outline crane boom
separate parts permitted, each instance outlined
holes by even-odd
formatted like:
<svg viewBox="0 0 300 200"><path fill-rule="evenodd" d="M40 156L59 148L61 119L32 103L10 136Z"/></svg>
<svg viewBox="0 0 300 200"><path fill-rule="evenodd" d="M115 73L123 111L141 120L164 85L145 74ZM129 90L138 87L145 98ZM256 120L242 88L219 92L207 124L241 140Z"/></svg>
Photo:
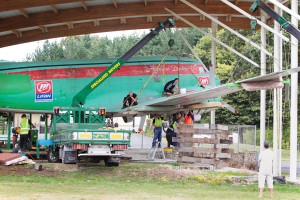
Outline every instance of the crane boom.
<svg viewBox="0 0 300 200"><path fill-rule="evenodd" d="M277 21L281 26L282 27L286 30L296 38L299 40L300 40L300 31L296 28L288 21L284 18L282 17L277 13L269 6L261 0L256 0L251 6L249 10L252 12L255 12L258 8L259 7L266 12L269 16Z"/></svg>
<svg viewBox="0 0 300 200"><path fill-rule="evenodd" d="M176 25L172 19L169 19L164 22L165 23L159 22L158 26L153 30L150 30L150 33L148 34L143 38L135 45L122 56L115 61L105 70L95 78L79 92L73 97L72 104L73 107L78 107L83 106L88 95L93 91L101 84L119 68L130 58L138 51L143 47L161 31L167 27L172 27Z"/></svg>

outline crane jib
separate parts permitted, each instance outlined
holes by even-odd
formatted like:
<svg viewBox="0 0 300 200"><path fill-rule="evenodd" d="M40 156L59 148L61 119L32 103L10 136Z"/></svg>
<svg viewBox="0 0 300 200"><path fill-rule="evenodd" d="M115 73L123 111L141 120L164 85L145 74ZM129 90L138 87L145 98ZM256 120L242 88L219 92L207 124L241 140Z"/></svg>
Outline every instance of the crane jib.
<svg viewBox="0 0 300 200"><path fill-rule="evenodd" d="M120 58L118 59L114 62L105 70L92 81L87 85L73 97L72 106L75 107L83 106L85 102L87 96L101 84L120 67L131 57L144 46L161 31L165 29L165 27L174 27L175 25L174 21L171 19L166 20L164 23L160 22L157 27L148 34L141 40L128 51Z"/></svg>
<svg viewBox="0 0 300 200"><path fill-rule="evenodd" d="M93 89L95 88L114 72L116 70L125 63L124 62L124 61L120 59L117 60L109 67L102 73L96 78L94 80L90 86L92 90Z"/></svg>

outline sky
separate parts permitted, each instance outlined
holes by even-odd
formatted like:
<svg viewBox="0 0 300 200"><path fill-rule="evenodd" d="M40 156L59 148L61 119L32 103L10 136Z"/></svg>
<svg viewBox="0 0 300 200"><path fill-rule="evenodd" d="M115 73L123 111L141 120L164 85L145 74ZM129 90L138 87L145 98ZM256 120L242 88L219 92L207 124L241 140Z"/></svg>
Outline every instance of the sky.
<svg viewBox="0 0 300 200"><path fill-rule="evenodd" d="M37 47L42 47L42 46L45 41L46 40L40 40L42 41L31 42L12 46L1 48L0 49L0 60L11 61L24 61L26 57L27 54L32 54ZM111 39L115 37L125 35L129 35L135 33L139 34L147 30L138 30L140 31L133 30L129 30L127 31L119 31L102 33L96 34L97 35L101 37L105 37L106 36ZM58 41L62 38L58 38L56 39L52 39L48 40L51 42ZM91 35L95 35L95 34L91 34Z"/></svg>

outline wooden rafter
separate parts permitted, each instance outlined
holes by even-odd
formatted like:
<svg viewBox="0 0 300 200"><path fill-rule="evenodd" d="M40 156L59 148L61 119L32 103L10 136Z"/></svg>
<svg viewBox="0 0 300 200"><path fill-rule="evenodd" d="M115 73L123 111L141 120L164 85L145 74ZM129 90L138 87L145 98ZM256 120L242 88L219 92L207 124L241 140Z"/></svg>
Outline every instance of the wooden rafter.
<svg viewBox="0 0 300 200"><path fill-rule="evenodd" d="M95 20L97 19L93 20L94 24L94 26L99 26L100 24L100 20Z"/></svg>
<svg viewBox="0 0 300 200"><path fill-rule="evenodd" d="M147 22L152 22L152 16L147 16Z"/></svg>
<svg viewBox="0 0 300 200"><path fill-rule="evenodd" d="M44 33L48 32L47 27L43 26L39 26L39 27L43 33Z"/></svg>
<svg viewBox="0 0 300 200"><path fill-rule="evenodd" d="M120 21L121 24L126 24L127 22L126 23L126 18L121 18Z"/></svg>
<svg viewBox="0 0 300 200"><path fill-rule="evenodd" d="M74 24L71 22L67 22L66 24L68 27L68 29L73 29L74 28Z"/></svg>
<svg viewBox="0 0 300 200"><path fill-rule="evenodd" d="M82 1L81 3L85 11L86 10L87 12L88 8L88 7L85 1Z"/></svg>
<svg viewBox="0 0 300 200"><path fill-rule="evenodd" d="M157 26L157 22L166 20L166 16L155 17L157 16L152 16L152 22L147 22L144 17L138 18L134 18L127 20L126 24L122 24L120 27L120 20L107 20L101 21L101 26L95 26L91 25L91 21L84 23L76 23L73 29L68 29L63 26L55 26L47 27L48 32L42 34L40 29L34 29L26 31L26 34L16 40L16 35L12 34L0 35L0 48L13 45L29 42L67 36L79 35L104 32L125 30L150 29ZM250 29L249 20L245 18L242 18L237 21L233 23L228 22L231 28L238 29ZM202 27L208 28L211 27L211 20L206 20L199 22L199 15L194 17L184 17L189 21L194 24L198 24ZM190 27L185 23L180 20L176 20L176 26L184 28L185 27ZM225 22L225 19L222 21Z"/></svg>
<svg viewBox="0 0 300 200"><path fill-rule="evenodd" d="M117 1L116 0L112 0L115 8L117 8L118 4L117 6Z"/></svg>
<svg viewBox="0 0 300 200"><path fill-rule="evenodd" d="M204 15L200 15L200 19L201 21L205 20L205 16Z"/></svg>
<svg viewBox="0 0 300 200"><path fill-rule="evenodd" d="M27 18L29 18L29 15L25 9L19 9L19 10L22 14L24 16Z"/></svg>
<svg viewBox="0 0 300 200"><path fill-rule="evenodd" d="M76 8L64 9L62 13L58 10L59 15L52 12L30 13L30 21L22 16L18 16L11 18L2 18L0 25L0 32L8 31L14 29L19 30L23 28L38 26L47 26L53 24L58 24L66 22L71 22L84 21L96 19L114 18L114 19L123 17L127 18L131 16L140 16L145 18L145 16L153 16L162 14L161 10L164 10L165 7L169 8L176 13L181 14L195 14L195 17L199 19L200 18L196 16L199 12L189 9L184 3L180 3L176 6L173 1L168 1L164 2L153 2L147 6L147 7L140 3L127 4L123 4L121 9L116 12L114 7L110 5L101 5L97 6L89 7L89 14L87 15L85 10ZM198 5L201 9L207 13L211 14L216 12L215 5L211 4L206 6L199 4ZM223 14L237 14L238 12L233 11L230 7L226 6L222 11ZM244 9L249 9L248 5L241 4L240 7ZM199 1L190 0L194 4ZM151 9L153 5L156 9Z"/></svg>
<svg viewBox="0 0 300 200"><path fill-rule="evenodd" d="M54 5L50 5L51 8L54 13L58 14L58 12L59 12L57 7Z"/></svg>
<svg viewBox="0 0 300 200"><path fill-rule="evenodd" d="M22 32L17 30L12 30L12 31L17 37L18 38L22 37Z"/></svg>
<svg viewBox="0 0 300 200"><path fill-rule="evenodd" d="M74 2L78 2L78 0L40 0L5 0L5 3L2 3L0 7L0 12L23 9L33 7L49 6L50 5L61 4Z"/></svg>
<svg viewBox="0 0 300 200"><path fill-rule="evenodd" d="M232 15L228 15L227 17L226 15L226 20L227 22L231 22L232 20Z"/></svg>

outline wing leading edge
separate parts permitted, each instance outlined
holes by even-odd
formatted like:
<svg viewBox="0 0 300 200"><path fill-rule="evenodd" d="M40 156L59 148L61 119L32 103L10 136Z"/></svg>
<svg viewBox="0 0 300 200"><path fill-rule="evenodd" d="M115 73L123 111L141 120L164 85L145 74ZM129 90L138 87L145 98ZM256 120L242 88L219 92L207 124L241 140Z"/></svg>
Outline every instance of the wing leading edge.
<svg viewBox="0 0 300 200"><path fill-rule="evenodd" d="M300 67L278 72L276 72L265 75L234 82L235 83L226 84L215 87L208 89L196 91L189 92L185 94L181 94L168 97L163 97L155 99L150 100L133 107L119 110L114 113L119 112L120 116L128 115L132 114L139 115L139 112L146 113L164 113L162 112L168 113L173 111L193 109L210 108L218 107L222 106L222 103L214 101L208 102L207 101L229 94L245 89L247 89L248 84L256 84L249 91L259 90L263 89L267 89L282 88L282 82L281 78L300 71Z"/></svg>

